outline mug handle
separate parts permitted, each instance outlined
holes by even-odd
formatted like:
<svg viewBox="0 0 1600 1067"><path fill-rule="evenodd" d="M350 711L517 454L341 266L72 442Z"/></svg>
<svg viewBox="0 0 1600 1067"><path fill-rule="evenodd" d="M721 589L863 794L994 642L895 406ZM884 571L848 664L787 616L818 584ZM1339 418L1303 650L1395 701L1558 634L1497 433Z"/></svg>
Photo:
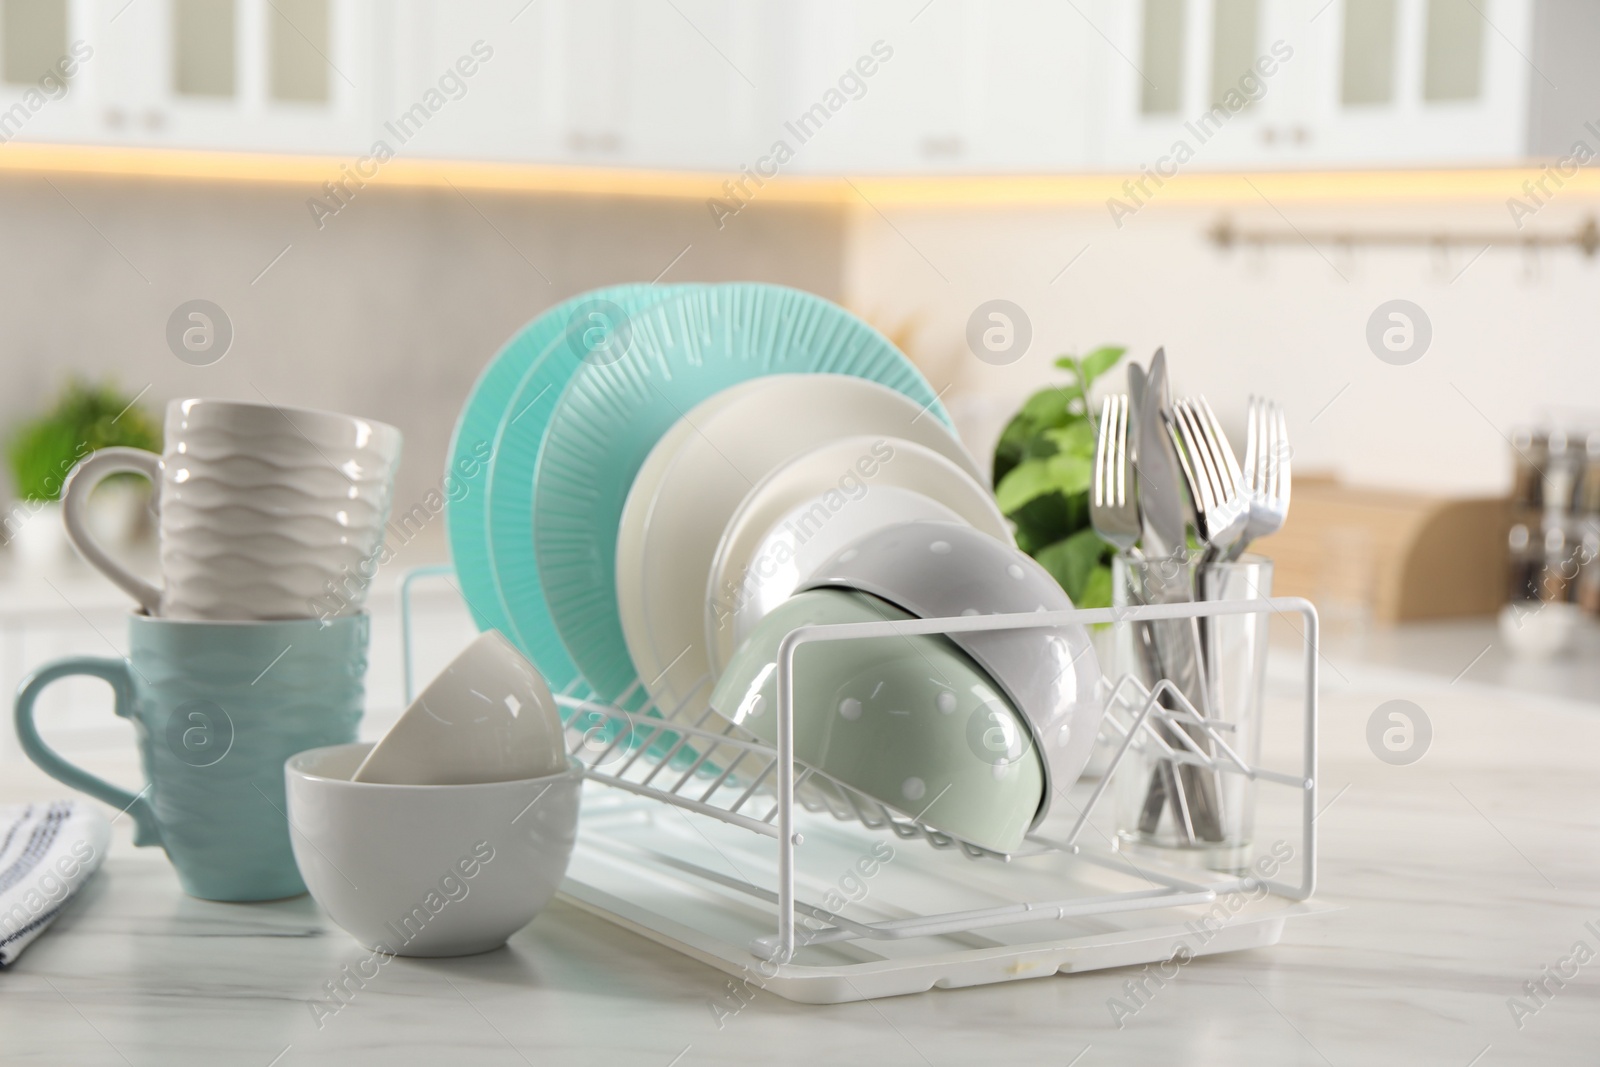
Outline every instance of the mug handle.
<svg viewBox="0 0 1600 1067"><path fill-rule="evenodd" d="M74 657L54 662L31 674L19 688L15 706L15 728L23 749L30 759L53 778L131 815L135 823L134 844L140 846L161 844L161 839L154 809L146 795L148 787L135 795L69 763L42 741L34 722L34 704L44 689L61 678L81 675L99 678L111 684L115 697L115 714L128 719L132 711L133 690L126 660L95 657Z"/></svg>
<svg viewBox="0 0 1600 1067"><path fill-rule="evenodd" d="M136 600L152 617L160 614L162 590L130 572L107 553L89 532L85 512L89 495L105 478L121 473L143 474L153 483L159 500L162 456L145 450L127 447L111 447L98 450L80 461L69 474L62 488L62 515L68 539L88 562Z"/></svg>

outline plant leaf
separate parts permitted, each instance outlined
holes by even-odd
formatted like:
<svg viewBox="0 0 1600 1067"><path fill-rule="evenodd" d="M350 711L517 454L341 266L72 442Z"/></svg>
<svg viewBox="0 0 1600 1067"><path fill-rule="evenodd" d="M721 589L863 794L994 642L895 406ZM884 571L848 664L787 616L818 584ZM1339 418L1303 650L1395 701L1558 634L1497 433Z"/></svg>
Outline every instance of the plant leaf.
<svg viewBox="0 0 1600 1067"><path fill-rule="evenodd" d="M1076 414L1071 407L1072 402L1082 398L1082 392L1073 385L1052 386L1036 393L1027 401L1019 412L1019 416L1033 433L1038 433L1044 429L1062 425Z"/></svg>
<svg viewBox="0 0 1600 1067"><path fill-rule="evenodd" d="M1082 394L1075 386L1048 387L1033 394L1006 426L996 446L991 472L992 482L997 485L1019 464L1030 458L1048 456L1057 449L1040 436L1047 430L1066 425L1083 416L1072 407L1074 401L1080 401Z"/></svg>
<svg viewBox="0 0 1600 1067"><path fill-rule="evenodd" d="M1080 363L1083 386L1086 392L1094 381L1115 366L1125 353L1127 348L1119 346L1103 346L1082 357Z"/></svg>
<svg viewBox="0 0 1600 1067"><path fill-rule="evenodd" d="M1015 525L1017 546L1031 555L1048 545L1064 538L1084 525L1082 514L1086 509L1087 494L1068 498L1056 493L1049 493L1035 498L1019 509L1007 516Z"/></svg>
<svg viewBox="0 0 1600 1067"><path fill-rule="evenodd" d="M1088 418L1081 418L1065 426L1045 431L1042 436L1054 444L1056 453L1082 456L1092 461L1096 442L1096 430Z"/></svg>
<svg viewBox="0 0 1600 1067"><path fill-rule="evenodd" d="M1092 572L1099 566L1109 547L1092 529L1085 529L1038 552L1037 560L1055 576L1076 606L1082 606L1080 602L1086 592Z"/></svg>
<svg viewBox="0 0 1600 1067"><path fill-rule="evenodd" d="M1092 476L1092 460L1082 455L1056 454L1046 458L1026 460L1010 471L996 489L996 498L1002 512L1009 515L1036 498L1049 493L1058 492L1068 496L1088 491Z"/></svg>
<svg viewBox="0 0 1600 1067"><path fill-rule="evenodd" d="M1112 572L1109 566L1102 564L1097 566L1090 572L1080 596L1074 599L1074 605L1081 609L1112 607Z"/></svg>
<svg viewBox="0 0 1600 1067"><path fill-rule="evenodd" d="M87 452L115 445L124 445L159 452L161 448L161 425L141 406L109 384L91 384L71 378L51 410L14 430L6 446L16 494L27 500L57 500L62 479L78 459ZM119 478L136 476L114 475Z"/></svg>

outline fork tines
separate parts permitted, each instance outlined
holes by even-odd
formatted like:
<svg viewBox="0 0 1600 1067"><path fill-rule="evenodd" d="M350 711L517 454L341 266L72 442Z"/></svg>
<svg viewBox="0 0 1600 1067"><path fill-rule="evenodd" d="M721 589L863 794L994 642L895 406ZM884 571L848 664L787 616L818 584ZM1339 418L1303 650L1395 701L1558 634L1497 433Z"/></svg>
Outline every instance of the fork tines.
<svg viewBox="0 0 1600 1067"><path fill-rule="evenodd" d="M1110 394L1105 397L1102 407L1095 458L1093 485L1093 501L1097 506L1122 507L1126 501L1127 479L1125 470L1127 451L1127 398L1125 394Z"/></svg>
<svg viewBox="0 0 1600 1067"><path fill-rule="evenodd" d="M1247 450L1245 478L1252 504L1280 510L1287 507L1290 485L1288 436L1284 412L1279 404L1265 397L1252 396L1249 401Z"/></svg>

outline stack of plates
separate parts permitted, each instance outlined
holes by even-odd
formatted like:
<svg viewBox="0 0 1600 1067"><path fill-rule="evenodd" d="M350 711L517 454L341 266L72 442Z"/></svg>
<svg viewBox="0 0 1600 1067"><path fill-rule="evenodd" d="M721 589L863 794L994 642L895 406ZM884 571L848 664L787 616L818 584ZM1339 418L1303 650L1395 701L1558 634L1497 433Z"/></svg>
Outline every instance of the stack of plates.
<svg viewBox="0 0 1600 1067"><path fill-rule="evenodd" d="M449 536L461 591L480 628L501 630L534 661L554 689L635 709L646 707L677 721L701 721L717 678L757 623L853 541L912 519L960 523L1011 547L1011 535L976 462L957 439L932 387L886 338L835 304L803 292L760 284L673 287L625 286L592 292L551 309L523 329L493 360L473 390L456 429L447 476Z"/></svg>

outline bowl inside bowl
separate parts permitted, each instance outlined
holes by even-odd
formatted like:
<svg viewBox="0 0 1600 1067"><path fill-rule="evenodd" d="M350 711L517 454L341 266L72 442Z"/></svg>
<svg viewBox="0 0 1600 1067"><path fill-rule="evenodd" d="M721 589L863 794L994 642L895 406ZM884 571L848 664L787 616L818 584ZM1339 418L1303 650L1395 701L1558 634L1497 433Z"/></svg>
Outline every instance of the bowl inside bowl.
<svg viewBox="0 0 1600 1067"><path fill-rule="evenodd" d="M544 679L522 653L498 631L486 630L461 652L416 698L353 775L361 781L400 784L464 784L526 779L559 773L568 764L559 709Z"/></svg>
<svg viewBox="0 0 1600 1067"><path fill-rule="evenodd" d="M349 779L371 748L370 742L311 750L292 757L286 765L287 810L295 859L309 891L333 920L374 952L412 956L464 956L496 948L540 911L559 886L575 843L582 781L581 768L574 762L560 774L530 779L458 785L402 785L356 782Z"/></svg>
<svg viewBox="0 0 1600 1067"><path fill-rule="evenodd" d="M1041 802L1043 775L1038 755L1015 709L982 669L942 636L895 636L820 642L804 645L796 652L792 727L797 761L898 812L978 846L1010 853L1019 847ZM763 618L734 655L713 693L711 707L763 741L775 744L778 736L776 683L777 652L784 638L797 627L816 624L896 621L911 616L865 593L827 588L797 595Z"/></svg>

